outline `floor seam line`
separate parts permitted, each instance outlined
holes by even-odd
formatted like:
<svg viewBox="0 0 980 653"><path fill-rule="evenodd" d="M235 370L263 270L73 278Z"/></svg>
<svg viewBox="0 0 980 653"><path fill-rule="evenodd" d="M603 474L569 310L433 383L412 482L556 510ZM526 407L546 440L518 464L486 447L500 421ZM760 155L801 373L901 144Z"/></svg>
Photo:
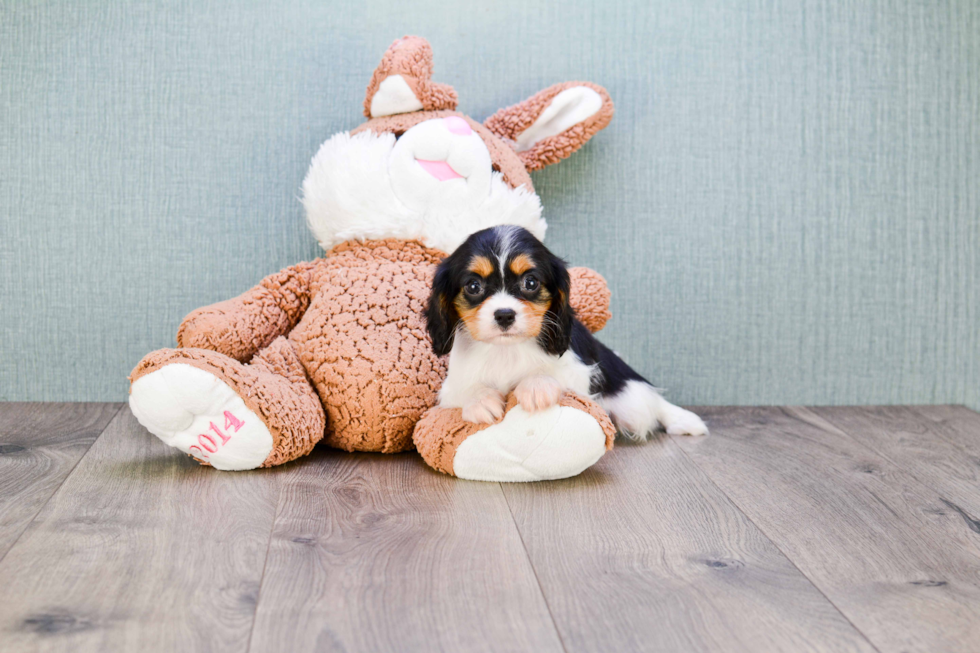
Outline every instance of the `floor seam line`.
<svg viewBox="0 0 980 653"><path fill-rule="evenodd" d="M731 503L773 546L792 566L833 608L868 644L872 649L881 653L881 649L866 635L818 585L813 579L800 568L797 564L749 514L745 511L741 505L725 491L697 461L675 441L679 437L691 437L689 436L670 436L673 440L674 444L686 459L701 471L712 485L728 499ZM710 435L706 437L719 437Z"/></svg>
<svg viewBox="0 0 980 653"><path fill-rule="evenodd" d="M247 653L251 650L252 640L257 620L258 609L260 605L261 594L268 565L269 558L271 554L271 545L279 515L282 502L282 494L285 487L285 482L280 482L279 488L277 494L276 508L270 529L269 536L267 540L266 552L264 557L262 571L260 577L258 589L256 593L255 608L253 612L253 618L250 627L245 650Z"/></svg>
<svg viewBox="0 0 980 653"><path fill-rule="evenodd" d="M531 557L521 531L508 500L502 484L498 482L498 488L505 502L514 525L529 565L552 624L562 650L567 653L568 650L556 621L550 605Z"/></svg>
<svg viewBox="0 0 980 653"><path fill-rule="evenodd" d="M121 403L115 412L100 432L92 441L86 450L79 458L65 476L61 483L55 488L30 519L26 521L25 526L8 548L0 557L0 565L3 562L7 554L17 546L24 535L51 500L60 490L75 471L80 463L84 460L96 443L104 434L126 406L126 403Z"/></svg>
<svg viewBox="0 0 980 653"><path fill-rule="evenodd" d="M905 474L922 488L936 495L939 500L945 502L944 492L933 486L931 482L926 481L916 472L894 459L885 452L873 447L863 440L859 438L829 417L823 415L806 406L800 406L804 411L824 422L849 440L854 445L880 458L891 465L897 470ZM895 515L897 519L910 528L918 528L915 524L909 523L905 518ZM969 455L955 443L946 442L950 444L964 456ZM887 408L909 408L906 406L887 406ZM973 555L980 557L980 551L972 551ZM921 415L913 411L913 415L922 419ZM884 505L877 495L871 494ZM791 413L785 413L790 417L796 419Z"/></svg>
<svg viewBox="0 0 980 653"><path fill-rule="evenodd" d="M898 469L906 473L922 486L932 491L942 499L944 493L927 481L923 480L920 476L885 452L874 449L854 435L831 417L817 412L808 407L803 407L809 412L824 420L856 444L889 462ZM944 442L958 452L962 457L966 458L971 454L961 447L959 443L952 439L947 437L938 428L933 432ZM913 416L917 418L921 424L928 427L937 426L926 416L914 410L910 410ZM909 406L888 406L885 408L909 409Z"/></svg>

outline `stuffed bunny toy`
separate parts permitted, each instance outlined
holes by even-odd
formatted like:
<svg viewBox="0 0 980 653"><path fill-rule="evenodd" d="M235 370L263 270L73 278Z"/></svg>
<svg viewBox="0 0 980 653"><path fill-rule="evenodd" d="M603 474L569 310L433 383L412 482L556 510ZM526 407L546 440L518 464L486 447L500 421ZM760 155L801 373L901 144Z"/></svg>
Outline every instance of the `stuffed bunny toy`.
<svg viewBox="0 0 980 653"><path fill-rule="evenodd" d="M541 238L547 227L529 173L569 156L610 122L614 107L605 89L587 82L556 84L480 123L456 111L457 94L450 86L432 82L432 51L424 38L404 37L388 48L368 87L363 109L368 122L326 140L314 158L302 187L309 225L327 256L281 270L238 297L192 311L177 332L178 347L148 353L132 372L129 402L134 415L152 434L203 463L226 471L278 465L307 454L318 441L347 451L398 452L416 447L432 468L464 478L497 481L525 481L569 477L593 465L612 444L616 432L605 412L588 398L568 394L549 410L526 414L511 397L506 415L495 425L464 423L458 410L434 408L447 365L432 352L423 316L436 264L475 231L501 224L519 225ZM605 280L589 269L573 268L570 300L581 322L596 331L610 318Z"/></svg>

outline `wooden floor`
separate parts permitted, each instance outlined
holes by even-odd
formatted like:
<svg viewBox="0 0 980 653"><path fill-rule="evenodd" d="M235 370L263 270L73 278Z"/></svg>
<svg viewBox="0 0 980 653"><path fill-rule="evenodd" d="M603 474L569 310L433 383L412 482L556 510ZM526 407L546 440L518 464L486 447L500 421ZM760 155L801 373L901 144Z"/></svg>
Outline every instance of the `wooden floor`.
<svg viewBox="0 0 980 653"><path fill-rule="evenodd" d="M864 651L899 652L980 651L980 415L961 407L820 408L701 408L713 434L703 439L661 437L643 445L620 444L584 475L571 480L533 484L490 484L455 480L429 470L416 455L353 455L321 448L303 460L268 471L224 473L196 465L143 431L124 404L0 404L0 650L5 651L454 651Z"/></svg>

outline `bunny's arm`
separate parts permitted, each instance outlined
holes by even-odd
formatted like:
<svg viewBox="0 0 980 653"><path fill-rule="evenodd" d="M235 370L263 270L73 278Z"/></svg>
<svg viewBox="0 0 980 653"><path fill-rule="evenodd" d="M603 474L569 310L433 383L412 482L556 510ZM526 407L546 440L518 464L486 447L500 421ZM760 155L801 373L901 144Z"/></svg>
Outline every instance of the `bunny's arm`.
<svg viewBox="0 0 980 653"><path fill-rule="evenodd" d="M571 281L569 302L574 309L578 320L591 332L595 333L603 328L612 315L609 309L610 299L610 292L604 278L598 273L586 267L574 267L569 269Z"/></svg>
<svg viewBox="0 0 980 653"><path fill-rule="evenodd" d="M276 338L289 332L298 322L309 306L313 279L318 262L296 264L266 277L256 286L235 298L196 309L184 318L177 333L178 346L208 349L222 353L242 362L248 362L254 354L269 344Z"/></svg>

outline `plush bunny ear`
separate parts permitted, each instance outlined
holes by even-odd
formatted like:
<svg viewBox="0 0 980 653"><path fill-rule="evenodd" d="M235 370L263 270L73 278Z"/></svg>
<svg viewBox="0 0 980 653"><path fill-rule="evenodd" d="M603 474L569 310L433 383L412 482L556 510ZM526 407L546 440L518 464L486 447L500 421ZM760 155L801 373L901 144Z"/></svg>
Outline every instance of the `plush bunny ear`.
<svg viewBox="0 0 980 653"><path fill-rule="evenodd" d="M432 82L433 60L431 47L424 38L413 36L405 36L391 44L369 83L364 104L364 114L368 119L423 110L429 111L446 109L453 110L457 107L457 93L451 86Z"/></svg>
<svg viewBox="0 0 980 653"><path fill-rule="evenodd" d="M552 86L517 104L500 110L483 123L488 129L514 147L528 170L533 171L567 158L600 130L607 126L613 115L614 109L613 104L606 90L600 86L587 82L566 82Z"/></svg>

